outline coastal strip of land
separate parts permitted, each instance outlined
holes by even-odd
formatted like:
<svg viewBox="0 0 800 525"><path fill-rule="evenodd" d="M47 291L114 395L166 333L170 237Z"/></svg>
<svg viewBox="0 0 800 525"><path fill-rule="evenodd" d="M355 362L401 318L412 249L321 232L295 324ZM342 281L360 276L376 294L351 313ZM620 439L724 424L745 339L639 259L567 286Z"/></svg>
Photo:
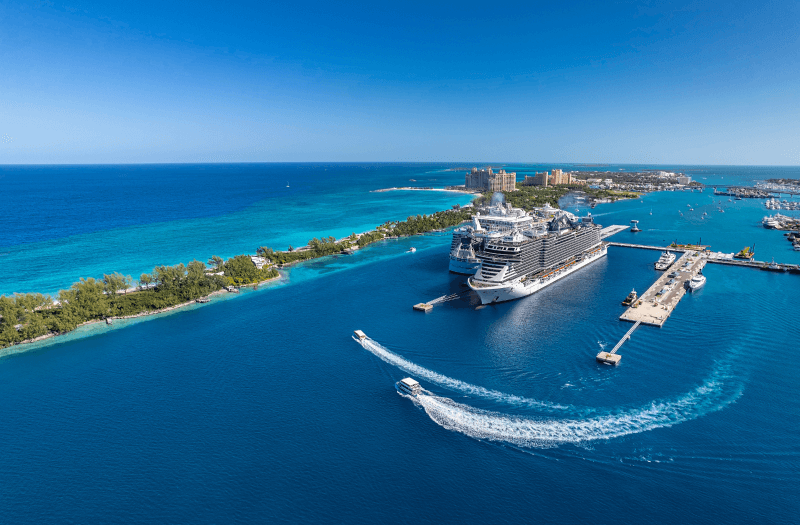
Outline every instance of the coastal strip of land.
<svg viewBox="0 0 800 525"><path fill-rule="evenodd" d="M198 302L205 302L215 294L238 292L241 286L259 286L280 277L279 269L308 260L342 253L349 254L380 240L393 239L448 229L471 219L473 208L456 206L428 215L409 216L405 221L387 221L373 230L339 239L333 237L313 238L306 246L279 251L267 246L258 247L255 256L239 255L226 260L214 255L205 263L195 260L186 265L158 266L150 273L141 274L135 286L133 278L116 273L105 274L102 279L89 278L80 280L54 298L40 293L15 294L11 296L0 296L0 349L31 343L64 334L86 324L153 315L185 307ZM517 191L504 193L513 206L528 210L549 203L557 208L558 199L576 188L557 186L542 188L527 187L517 184ZM474 204L479 205L488 201L491 193L475 193ZM444 191L471 194L473 190L415 188L424 191ZM631 198L639 196L623 194L614 197Z"/></svg>
<svg viewBox="0 0 800 525"><path fill-rule="evenodd" d="M444 192L464 194L472 195L477 197L482 195L482 193L476 190L463 189L445 188L421 187L407 186L409 187L398 187L384 188L370 191L374 192L405 191L429 191Z"/></svg>

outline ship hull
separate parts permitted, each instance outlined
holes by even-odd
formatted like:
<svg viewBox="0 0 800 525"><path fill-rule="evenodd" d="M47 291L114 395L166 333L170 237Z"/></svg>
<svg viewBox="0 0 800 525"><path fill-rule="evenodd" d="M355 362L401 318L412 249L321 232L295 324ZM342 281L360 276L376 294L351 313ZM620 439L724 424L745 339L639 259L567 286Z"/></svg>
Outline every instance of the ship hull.
<svg viewBox="0 0 800 525"><path fill-rule="evenodd" d="M516 300L530 295L590 264L601 259L607 254L607 248L604 244L597 252L586 256L581 261L554 273L546 279L538 279L526 281L516 280L490 287L473 285L472 280L468 280L469 287L479 295L482 304L489 304Z"/></svg>
<svg viewBox="0 0 800 525"><path fill-rule="evenodd" d="M449 265L449 271L453 273L464 275L474 275L480 266L480 261L477 259L471 261L463 259L458 259L451 257Z"/></svg>

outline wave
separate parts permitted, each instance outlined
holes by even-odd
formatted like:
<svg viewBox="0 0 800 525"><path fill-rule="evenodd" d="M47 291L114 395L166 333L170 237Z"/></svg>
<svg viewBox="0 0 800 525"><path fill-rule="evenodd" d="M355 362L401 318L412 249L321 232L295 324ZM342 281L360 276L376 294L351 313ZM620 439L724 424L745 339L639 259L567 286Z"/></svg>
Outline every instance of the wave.
<svg viewBox="0 0 800 525"><path fill-rule="evenodd" d="M596 409L582 409L499 392L453 379L413 363L390 351L372 339L368 338L360 342L363 347L384 361L401 369L445 388L484 398L511 404L545 409L562 414L568 411L570 418L554 418L517 416L479 409L425 391L416 397L406 396L423 408L432 420L446 429L459 432L474 438L504 442L526 448L544 448L570 443L575 444L597 440L605 440L672 426L720 410L737 399L743 391L743 382L734 380L731 364L718 363L709 378L690 392L671 398L653 401L646 405L634 408L609 409L606 414L582 417L589 413L597 414Z"/></svg>
<svg viewBox="0 0 800 525"><path fill-rule="evenodd" d="M479 409L458 403L450 399L422 393L413 400L421 406L433 421L446 429L459 432L474 438L504 442L526 448L545 448L569 443L576 444L589 441L610 439L671 426L700 417L708 413L722 409L741 395L741 389L726 393L725 384L726 372L718 370L711 378L691 392L670 400L653 402L645 406L596 417L581 419L558 419L552 420L513 416Z"/></svg>
<svg viewBox="0 0 800 525"><path fill-rule="evenodd" d="M408 373L425 379L444 388L483 398L519 406L524 406L551 411L561 411L575 408L567 406L505 393L470 384L459 380L448 377L411 362L387 349L375 341L367 337L364 341L359 341L363 347L384 361L399 368Z"/></svg>

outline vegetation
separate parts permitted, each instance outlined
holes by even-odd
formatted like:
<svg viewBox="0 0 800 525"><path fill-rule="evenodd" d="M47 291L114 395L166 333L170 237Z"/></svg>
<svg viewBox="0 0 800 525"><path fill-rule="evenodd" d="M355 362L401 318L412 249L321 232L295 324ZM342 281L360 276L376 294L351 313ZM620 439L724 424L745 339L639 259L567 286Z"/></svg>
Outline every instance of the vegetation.
<svg viewBox="0 0 800 525"><path fill-rule="evenodd" d="M256 283L278 276L278 272L268 264L259 270L248 255L240 255L225 261L220 257L212 256L207 263L216 271L210 274L205 264L196 260L187 265L159 266L139 277L138 290L130 290L133 286L132 278L119 273L105 274L101 281L93 278L83 279L58 294L58 305L49 297L39 294L16 294L12 296L0 296L0 348L48 334L67 332L88 321L141 314L175 306L204 296L228 286ZM375 230L358 236L354 233L340 242L333 237L311 239L307 246L296 250L290 246L287 252L278 252L266 247L258 248L258 254L275 264L281 265L339 253L348 248L365 246L389 236L399 236L419 234L456 225L470 218L471 211L457 206L451 210L409 217L404 221L389 221Z"/></svg>
<svg viewBox="0 0 800 525"><path fill-rule="evenodd" d="M258 271L248 256L241 255L219 265L224 275L209 274L204 263L194 260L187 265L157 266L152 273L140 275L140 290L122 294L118 293L131 287L132 278L118 273L104 275L103 280L83 279L58 294L58 305L54 304L50 297L39 294L16 294L12 296L0 296L0 348L51 333L63 333L74 329L84 322L113 317L127 316L164 309L199 298L221 289L226 285L258 282L277 276L278 271L265 267Z"/></svg>
<svg viewBox="0 0 800 525"><path fill-rule="evenodd" d="M222 266L226 283L230 286L237 286L261 282L278 276L277 270L265 266L261 269L258 269L247 255L239 255L228 260Z"/></svg>
<svg viewBox="0 0 800 525"><path fill-rule="evenodd" d="M639 198L639 193L622 191L591 188L581 184L571 184L551 186L527 186L517 183L517 190L513 192L503 192L508 203L515 207L529 211L534 208L539 208L547 204L554 208L559 208L558 201L572 191L581 192L593 199L608 199L612 201L624 198ZM472 201L478 206L486 204L491 200L492 193L486 193Z"/></svg>
<svg viewBox="0 0 800 525"><path fill-rule="evenodd" d="M269 259L279 265L284 265L343 252L346 248L363 247L390 236L408 236L438 230L457 225L471 217L471 210L459 207L450 210L440 211L430 215L420 215L408 217L406 221L390 221L381 225L374 230L358 236L354 233L339 242L333 237L319 239L315 238L310 241L306 247L298 249L291 248L287 251L276 251L269 247L260 247L256 252L261 256Z"/></svg>

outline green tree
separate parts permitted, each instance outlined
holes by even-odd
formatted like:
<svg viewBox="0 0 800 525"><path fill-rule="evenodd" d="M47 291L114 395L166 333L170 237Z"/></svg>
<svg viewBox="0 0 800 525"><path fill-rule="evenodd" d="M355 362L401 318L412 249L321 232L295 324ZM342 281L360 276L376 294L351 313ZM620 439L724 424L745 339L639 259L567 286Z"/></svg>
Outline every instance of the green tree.
<svg viewBox="0 0 800 525"><path fill-rule="evenodd" d="M221 268L224 263L224 261L221 257L214 255L209 259L208 264L218 270Z"/></svg>
<svg viewBox="0 0 800 525"><path fill-rule="evenodd" d="M130 276L124 276L118 272L113 273L115 274L104 274L103 282L104 284L104 289L107 294L112 296L117 294L118 291L125 290L130 287L132 281Z"/></svg>

